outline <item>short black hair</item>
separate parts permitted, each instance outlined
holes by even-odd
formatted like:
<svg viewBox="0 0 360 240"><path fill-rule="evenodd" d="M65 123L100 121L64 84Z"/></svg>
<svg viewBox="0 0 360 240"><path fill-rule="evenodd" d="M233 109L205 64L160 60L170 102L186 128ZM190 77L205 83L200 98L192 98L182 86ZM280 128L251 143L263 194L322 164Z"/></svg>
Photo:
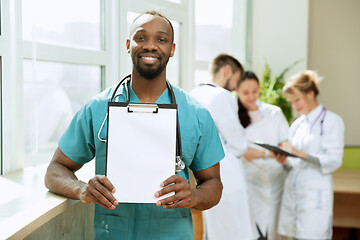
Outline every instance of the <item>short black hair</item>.
<svg viewBox="0 0 360 240"><path fill-rule="evenodd" d="M153 10L150 10L146 11L142 13L133 20L132 25L134 24L136 20L140 18L141 16L146 15L158 16L158 17L162 18L168 22L171 28L172 32L172 44L174 41L174 29L172 24L170 20L162 14L160 12Z"/></svg>

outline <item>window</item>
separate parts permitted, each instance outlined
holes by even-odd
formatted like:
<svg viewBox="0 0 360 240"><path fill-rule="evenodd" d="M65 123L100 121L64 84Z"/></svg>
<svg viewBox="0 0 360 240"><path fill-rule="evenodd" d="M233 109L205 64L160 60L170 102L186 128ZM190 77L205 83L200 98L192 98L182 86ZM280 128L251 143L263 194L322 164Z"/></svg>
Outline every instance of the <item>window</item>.
<svg viewBox="0 0 360 240"><path fill-rule="evenodd" d="M55 1L41 0L27 1L22 1L22 29L23 39L25 40L72 47L98 50L102 49L101 24L101 0L79 0L75 1L69 0Z"/></svg>
<svg viewBox="0 0 360 240"><path fill-rule="evenodd" d="M101 17L102 5L100 0L80 0L75 2L67 0L48 1L44 0L28 1L24 0L22 7L22 35L25 42L23 68L23 110L24 130L23 134L24 140L24 166L34 166L49 161L57 146L57 142L69 124L75 113L93 96L100 92L102 84L101 62L96 62L92 65L87 64L85 60L79 59L80 64L73 61L76 51L61 51L68 48L80 50L85 56L89 53L87 49L101 52L103 50L102 43L103 36L101 26L102 26ZM41 54L42 49L47 49L52 55ZM28 57L27 52L31 53ZM86 11L83 10L86 5Z"/></svg>
<svg viewBox="0 0 360 240"><path fill-rule="evenodd" d="M0 1L0 37L2 34L2 13L1 15L2 9L2 1Z"/></svg>
<svg viewBox="0 0 360 240"><path fill-rule="evenodd" d="M101 91L101 68L96 66L40 61L24 60L23 66L24 80L24 142L26 166L31 166L46 162L50 160L57 146L57 142L69 124L74 115L81 107L86 102L93 96Z"/></svg>
<svg viewBox="0 0 360 240"><path fill-rule="evenodd" d="M167 1L175 3L179 3L179 4L183 1L181 0L167 0Z"/></svg>
<svg viewBox="0 0 360 240"><path fill-rule="evenodd" d="M195 41L196 48L195 55L196 60L205 61L211 60L220 53L225 52L231 52L231 43L233 15L232 16L233 0L222 0L221 7L220 9L217 0L197 0L195 3L195 22L196 26Z"/></svg>
<svg viewBox="0 0 360 240"><path fill-rule="evenodd" d="M220 4L215 0L126 0L122 1L88 0L73 1L69 0L25 0L21 1L1 0L0 4L0 86L1 114L0 143L2 174L28 166L32 166L49 161L61 134L76 111L91 97L105 88L114 84L131 71L131 59L127 53L125 44L129 34L129 27L136 15L147 10L156 10L168 17L174 26L176 48L174 57L170 59L167 72L169 81L187 90L191 90L194 85L194 76L198 82L208 78L208 64L219 52L229 52L244 62L246 58L246 24L247 10L250 0L223 0L220 8L215 8Z"/></svg>
<svg viewBox="0 0 360 240"><path fill-rule="evenodd" d="M4 174L3 173L3 165L2 148L2 114L2 95L1 97L2 89L2 62L1 53L0 55L0 175ZM1 9L0 8L0 13L1 13ZM0 15L0 20L1 18L1 14ZM1 7L1 2L0 5ZM0 25L1 27L1 22Z"/></svg>
<svg viewBox="0 0 360 240"><path fill-rule="evenodd" d="M60 137L74 115L85 102L105 88L118 81L118 22L115 16L118 9L118 1L92 0L80 0L75 2L68 0L55 0L51 1L39 0L26 0L20 1L2 0L1 13L6 13L2 19L4 38L0 35L0 55L3 67L2 80L2 119L3 128L2 146L3 152L2 156L3 174L24 167L33 166L50 161Z"/></svg>
<svg viewBox="0 0 360 240"><path fill-rule="evenodd" d="M2 135L3 123L2 118L3 114L3 98L2 94L3 84L3 57L8 51L5 44L3 27L4 19L6 19L3 13L3 1L0 0L0 174L3 174L4 169L3 166L4 162L3 161L3 139Z"/></svg>
<svg viewBox="0 0 360 240"><path fill-rule="evenodd" d="M246 19L248 15L247 7L251 4L251 1L246 1L222 0L220 9L218 0L196 0L195 3L195 66L194 74L195 78L195 84L209 81L210 76L208 72L208 65L218 54L227 53L236 56L241 63L246 64L247 57L246 44L252 39L247 36L247 29L249 29Z"/></svg>

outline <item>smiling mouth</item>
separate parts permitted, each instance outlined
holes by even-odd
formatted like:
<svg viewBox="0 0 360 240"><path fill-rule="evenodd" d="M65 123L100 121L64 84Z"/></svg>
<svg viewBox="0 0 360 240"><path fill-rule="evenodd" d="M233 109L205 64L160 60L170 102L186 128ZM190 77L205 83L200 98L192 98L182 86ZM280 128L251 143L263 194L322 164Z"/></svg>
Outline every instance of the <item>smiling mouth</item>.
<svg viewBox="0 0 360 240"><path fill-rule="evenodd" d="M153 64L159 60L159 59L155 57L151 57L147 56L145 57L141 57L141 58L145 64Z"/></svg>

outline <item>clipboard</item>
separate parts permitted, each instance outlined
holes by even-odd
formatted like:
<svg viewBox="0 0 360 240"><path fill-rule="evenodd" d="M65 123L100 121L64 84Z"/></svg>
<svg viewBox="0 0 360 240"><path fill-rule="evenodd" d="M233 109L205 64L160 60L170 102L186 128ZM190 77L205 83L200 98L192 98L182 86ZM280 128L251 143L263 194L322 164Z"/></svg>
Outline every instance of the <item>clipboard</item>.
<svg viewBox="0 0 360 240"><path fill-rule="evenodd" d="M252 142L257 145L258 145L275 153L280 154L291 157L301 158L301 157L294 154L278 147L273 145L262 143L256 142Z"/></svg>
<svg viewBox="0 0 360 240"><path fill-rule="evenodd" d="M177 104L150 104L122 102L114 102L110 101L108 104L108 124L106 162L106 174L116 189L114 196L119 202L126 203L155 203L159 200L175 194L173 192L159 198L154 197L155 192L161 189L160 183L175 173L176 142L177 126Z"/></svg>

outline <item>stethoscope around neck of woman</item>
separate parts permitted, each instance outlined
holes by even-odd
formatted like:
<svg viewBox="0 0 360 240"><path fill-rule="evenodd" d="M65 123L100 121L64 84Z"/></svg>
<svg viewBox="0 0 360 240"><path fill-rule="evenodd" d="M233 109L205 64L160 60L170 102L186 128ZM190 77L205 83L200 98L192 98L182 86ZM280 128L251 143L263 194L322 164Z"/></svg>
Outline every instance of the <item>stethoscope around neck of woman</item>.
<svg viewBox="0 0 360 240"><path fill-rule="evenodd" d="M324 107L322 107L322 109L320 113L316 118L310 127L310 134L312 131L312 129L318 120L320 119L320 136L324 135L323 134L323 123L326 115L327 109ZM302 123L303 123L305 119L304 117L301 121L296 127L292 135L293 138L294 136Z"/></svg>
<svg viewBox="0 0 360 240"><path fill-rule="evenodd" d="M185 164L183 160L182 159L182 152L181 141L180 130L179 126L178 113L177 113L176 134L176 151L175 164L175 168L176 172L180 172L181 170L185 169ZM131 74L129 74L120 81L115 88L115 89L111 97L109 102L112 102L114 99L118 89L125 82L124 86L126 90L126 93L127 97L125 102L126 104L130 104L130 92L128 86L128 84L131 79ZM174 92L170 83L166 80L167 87L169 90L172 104L176 105L176 101L175 97ZM102 142L107 143L107 139L101 139L100 134L108 117L108 113L106 113L106 115L98 132L98 139Z"/></svg>

